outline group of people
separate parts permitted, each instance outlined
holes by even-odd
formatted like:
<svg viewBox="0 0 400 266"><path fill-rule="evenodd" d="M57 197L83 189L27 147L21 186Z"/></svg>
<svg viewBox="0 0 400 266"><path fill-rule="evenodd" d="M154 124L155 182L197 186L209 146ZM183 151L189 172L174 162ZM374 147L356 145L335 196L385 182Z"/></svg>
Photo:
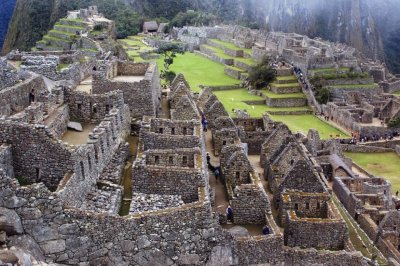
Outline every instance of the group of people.
<svg viewBox="0 0 400 266"><path fill-rule="evenodd" d="M297 77L301 83L304 89L305 88L307 91L309 87L307 83L305 78L304 77L301 69L296 67L293 68L295 69L293 69Z"/></svg>

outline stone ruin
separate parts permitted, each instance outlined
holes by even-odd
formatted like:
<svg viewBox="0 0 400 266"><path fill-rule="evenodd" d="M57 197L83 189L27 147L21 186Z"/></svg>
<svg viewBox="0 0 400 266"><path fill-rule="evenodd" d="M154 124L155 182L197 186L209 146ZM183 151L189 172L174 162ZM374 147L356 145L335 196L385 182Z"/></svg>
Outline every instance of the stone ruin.
<svg viewBox="0 0 400 266"><path fill-rule="evenodd" d="M28 257L33 263L47 265L57 263L67 265L229 265L279 264L296 265L367 265L372 262L354 249L350 242L347 225L340 214L327 180L335 180L333 190L353 216L351 207L354 202L358 223L367 225L365 230L386 257L398 259L398 212L393 209L389 183L379 178L356 178L346 163L342 163L339 143L321 141L314 131L307 138L294 134L282 123L273 122L266 114L262 119L232 118L209 88L196 97L184 77L178 74L167 97L162 99L157 66L150 63L130 63L110 58L81 65L79 77L72 81L68 76L50 75L48 69L65 58L78 58L78 54L21 55L28 69L19 72L26 78L17 84L11 83L1 90L0 153L0 241L4 246L0 253L15 257L13 262L19 263ZM226 223L225 215L219 209L211 164L207 163L206 153L213 150L212 163L219 162L222 186L234 211L234 223L243 226L255 226L259 231L239 236ZM268 43L283 37L277 34L262 38L257 31L235 27L220 34L222 39L235 39L235 43L247 48L256 43ZM285 35L286 45L300 53L307 40L295 35ZM314 40L315 59L329 57L338 52ZM80 122L84 128L82 132L71 131L70 122ZM209 121L210 130L205 133L201 124L201 114ZM171 108L160 118L161 100ZM328 64L330 59L313 60L311 64ZM136 125L140 127L138 137L131 136L132 130ZM262 235L260 229L268 226L269 234ZM89 9L87 14L95 16L97 11ZM342 57L352 53L344 49ZM40 61L45 63L43 68L38 67Z"/></svg>

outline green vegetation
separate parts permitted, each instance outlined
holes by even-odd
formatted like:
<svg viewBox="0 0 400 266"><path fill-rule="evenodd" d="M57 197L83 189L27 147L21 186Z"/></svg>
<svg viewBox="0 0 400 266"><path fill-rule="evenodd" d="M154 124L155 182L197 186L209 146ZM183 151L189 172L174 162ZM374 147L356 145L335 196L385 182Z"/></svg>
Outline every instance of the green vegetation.
<svg viewBox="0 0 400 266"><path fill-rule="evenodd" d="M356 163L372 174L378 176L383 177L390 181L392 185L392 191L394 192L400 190L400 158L397 154L389 152L390 153L345 153L345 155L352 159Z"/></svg>
<svg viewBox="0 0 400 266"><path fill-rule="evenodd" d="M224 65L217 63L206 58L202 56L191 53L186 53L182 55L177 55L174 60L174 64L169 68L176 73L182 73L185 77L194 92L200 92L200 85L207 86L222 86L237 85L241 82L229 76L224 73ZM159 66L163 66L163 59L161 58L157 60Z"/></svg>
<svg viewBox="0 0 400 266"><path fill-rule="evenodd" d="M342 138L350 137L349 135L338 129L334 127L322 120L315 116L310 114L304 115L271 115L271 118L276 121L280 121L288 125L288 126L292 131L293 133L300 132L306 135L311 128L318 130L320 135L322 139L327 139L331 137L335 137L338 135Z"/></svg>
<svg viewBox="0 0 400 266"><path fill-rule="evenodd" d="M244 63L250 66L256 65L256 62L251 58L236 58L233 60L238 61Z"/></svg>
<svg viewBox="0 0 400 266"><path fill-rule="evenodd" d="M242 48L238 47L232 43L228 42L226 42L216 39L211 39L212 42L216 44L222 45L222 46L232 50L238 51L239 50L243 50Z"/></svg>
<svg viewBox="0 0 400 266"><path fill-rule="evenodd" d="M203 45L203 47L211 50L218 56L224 59L233 59L233 57L226 54L224 52L222 49L212 46L208 45Z"/></svg>
<svg viewBox="0 0 400 266"><path fill-rule="evenodd" d="M295 83L287 83L283 84L275 83L271 83L271 87L272 86L279 88L286 88L299 87L299 83L297 82Z"/></svg>
<svg viewBox="0 0 400 266"><path fill-rule="evenodd" d="M297 81L297 77L293 75L294 76L279 76L275 79L278 81L293 81L297 83L298 85Z"/></svg>
<svg viewBox="0 0 400 266"><path fill-rule="evenodd" d="M251 85L256 89L260 89L265 87L276 78L276 70L269 66L270 59L266 56L262 58L261 62L254 66L250 69L249 74L248 80Z"/></svg>
<svg viewBox="0 0 400 266"><path fill-rule="evenodd" d="M170 28L174 27L193 26L204 26L212 24L216 21L217 18L213 15L209 13L202 12L200 11L188 10L185 12L179 12L171 21L168 26Z"/></svg>
<svg viewBox="0 0 400 266"><path fill-rule="evenodd" d="M159 47L155 52L163 56L163 69L161 69L161 73L160 77L170 84L173 80L175 78L176 74L175 72L169 69L172 64L174 63L174 59L177 55L178 54L184 54L185 50L179 45L174 43L166 43Z"/></svg>
<svg viewBox="0 0 400 266"><path fill-rule="evenodd" d="M349 238L352 244L356 250L361 252L365 256L369 258L379 253L379 251L371 242L371 241L364 231L363 231L348 213L343 206L339 201L335 195L332 196L333 202L336 206L347 225L349 234ZM377 256L377 262L381 265L387 265L386 260L380 256Z"/></svg>
<svg viewBox="0 0 400 266"><path fill-rule="evenodd" d="M328 89L327 88L323 88L320 86L318 87L316 87L315 96L316 100L321 104L326 104L329 100L330 94Z"/></svg>
<svg viewBox="0 0 400 266"><path fill-rule="evenodd" d="M301 93L296 93L278 94L274 93L270 91L262 91L264 95L268 97L269 98L279 99L290 98L306 98L305 94Z"/></svg>
<svg viewBox="0 0 400 266"><path fill-rule="evenodd" d="M20 186L27 186L32 184L32 182L31 182L25 178L20 176L16 176L16 178Z"/></svg>
<svg viewBox="0 0 400 266"><path fill-rule="evenodd" d="M57 69L58 71L62 71L64 69L68 68L70 64L58 64Z"/></svg>
<svg viewBox="0 0 400 266"><path fill-rule="evenodd" d="M394 117L396 118L392 118L388 123L388 127L398 127L400 124L400 117Z"/></svg>

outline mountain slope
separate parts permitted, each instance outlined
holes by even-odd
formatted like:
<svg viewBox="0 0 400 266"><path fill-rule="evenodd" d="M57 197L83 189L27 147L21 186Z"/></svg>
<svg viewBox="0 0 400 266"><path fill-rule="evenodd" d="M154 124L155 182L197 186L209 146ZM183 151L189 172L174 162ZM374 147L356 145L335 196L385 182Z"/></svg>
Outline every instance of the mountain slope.
<svg viewBox="0 0 400 266"><path fill-rule="evenodd" d="M0 3L0 47L4 46L3 45L3 42L7 32L8 26L9 23L12 16L15 5L15 0L2 0Z"/></svg>

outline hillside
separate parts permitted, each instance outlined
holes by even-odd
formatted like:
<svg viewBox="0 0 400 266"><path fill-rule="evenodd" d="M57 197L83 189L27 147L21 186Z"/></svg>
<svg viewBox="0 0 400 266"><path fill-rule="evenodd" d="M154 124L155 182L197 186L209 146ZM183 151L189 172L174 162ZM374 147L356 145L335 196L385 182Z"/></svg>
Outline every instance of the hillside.
<svg viewBox="0 0 400 266"><path fill-rule="evenodd" d="M386 60L390 69L396 73L400 73L400 64L393 59L400 55L400 46L398 42L399 23L400 0L389 0L384 2L377 0L356 0L352 1L344 0L333 1L313 0L306 1L298 0L289 1L273 0L138 0L118 0L114 1L102 0L89 0L85 1L73 0L17 0L16 8L3 48L3 54L14 48L25 50L30 48L51 28L58 19L66 15L67 10L77 9L91 5L98 5L99 11L116 21L114 3L122 3L127 4L145 18L171 19L178 13L189 9L198 10L214 14L221 22L241 24L247 26L265 27L271 30L290 32L295 32L313 37L321 37L328 40L346 43L355 47L366 55L376 59Z"/></svg>
<svg viewBox="0 0 400 266"><path fill-rule="evenodd" d="M15 1L17 0L4 0L0 2L0 47L4 46L3 45L3 42L7 32L9 22L12 16L14 7L15 7Z"/></svg>

